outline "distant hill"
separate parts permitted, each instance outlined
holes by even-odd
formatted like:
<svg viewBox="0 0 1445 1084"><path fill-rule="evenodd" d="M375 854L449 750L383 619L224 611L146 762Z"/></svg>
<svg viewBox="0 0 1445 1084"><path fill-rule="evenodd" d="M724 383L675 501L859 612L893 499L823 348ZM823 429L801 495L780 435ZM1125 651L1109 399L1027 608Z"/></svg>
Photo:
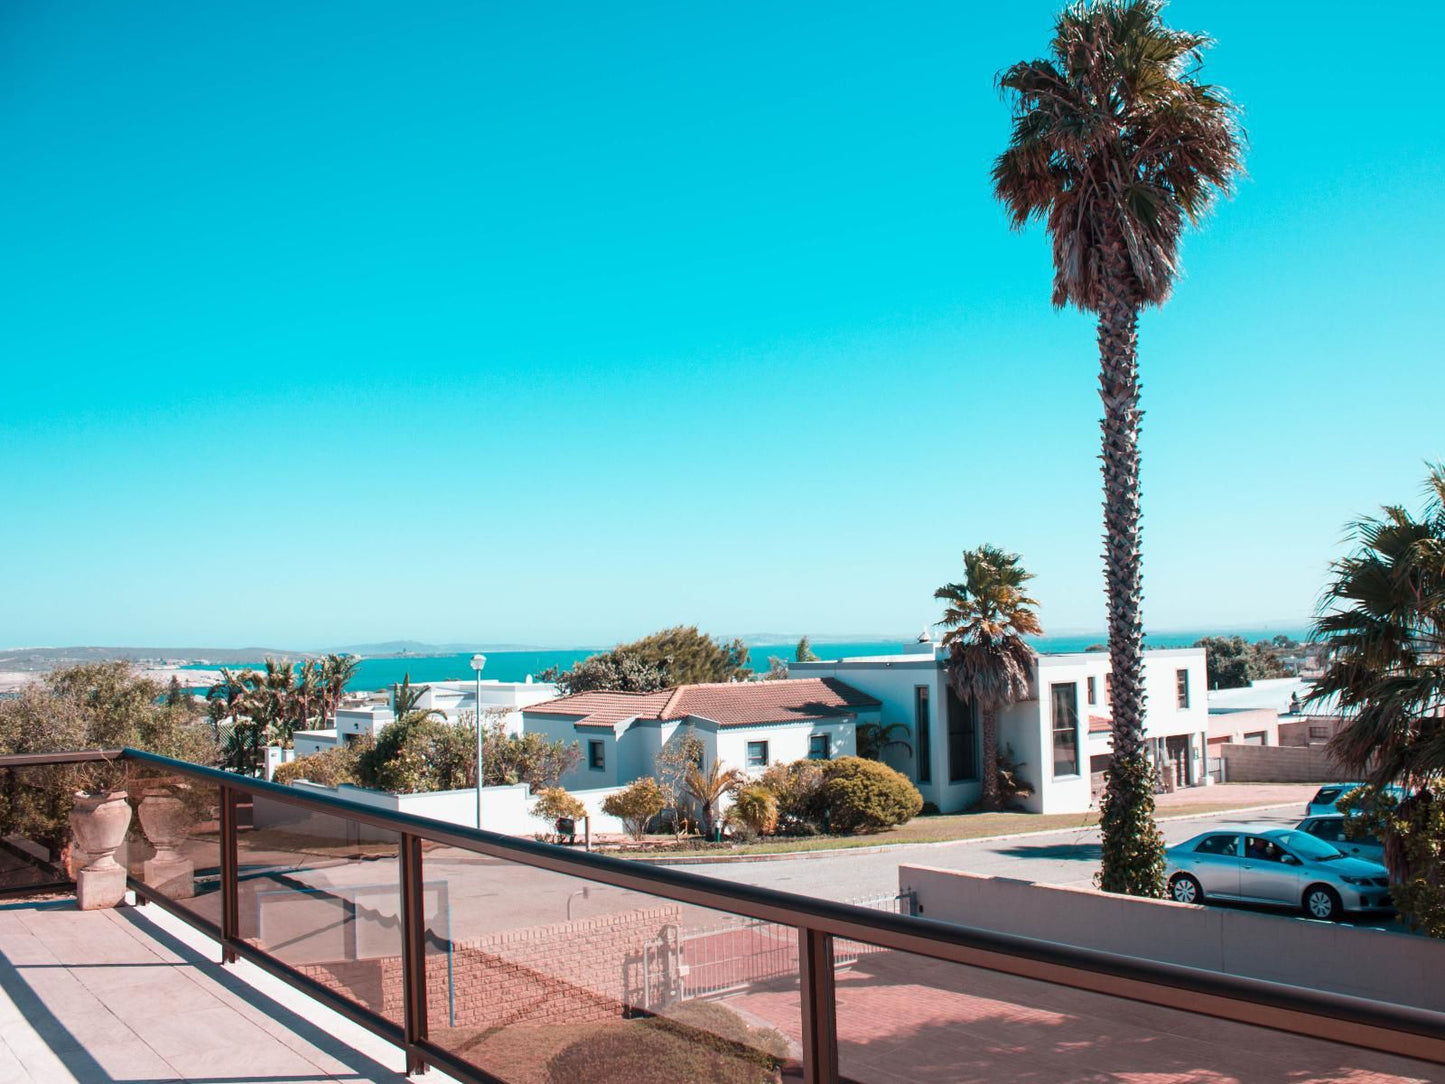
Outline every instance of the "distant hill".
<svg viewBox="0 0 1445 1084"><path fill-rule="evenodd" d="M349 645L335 649L340 652L372 657L430 656L460 654L468 652L505 651L538 651L546 649L533 645L489 643L436 644L409 640Z"/></svg>
<svg viewBox="0 0 1445 1084"><path fill-rule="evenodd" d="M0 649L0 670L25 671L49 670L66 664L115 660L124 660L139 663L180 663L205 662L218 664L253 663L265 658L297 660L318 657L319 653L287 649L251 647L242 648L67 646L63 647L28 647Z"/></svg>

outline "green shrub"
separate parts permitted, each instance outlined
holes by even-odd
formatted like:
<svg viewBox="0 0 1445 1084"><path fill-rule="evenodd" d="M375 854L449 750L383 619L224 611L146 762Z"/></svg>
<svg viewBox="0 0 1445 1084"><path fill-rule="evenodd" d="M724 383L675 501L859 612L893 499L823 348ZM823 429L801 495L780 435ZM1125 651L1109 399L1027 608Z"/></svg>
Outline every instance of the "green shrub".
<svg viewBox="0 0 1445 1084"><path fill-rule="evenodd" d="M587 809L580 800L561 787L551 787L541 791L531 810L533 816L546 821L550 827L555 827L557 821L565 818L576 821L587 816Z"/></svg>
<svg viewBox="0 0 1445 1084"><path fill-rule="evenodd" d="M547 1067L548 1084L678 1084L682 1082L715 1082L719 1084L770 1084L777 1079L777 1067L787 1057L788 1042L775 1030L749 1027L736 1013L717 1003L684 1002L665 1014L648 1020L617 1024L571 1044L552 1058Z"/></svg>
<svg viewBox="0 0 1445 1084"><path fill-rule="evenodd" d="M656 781L651 776L639 778L623 790L610 795L604 801L602 807L603 812L619 818L623 823L625 830L635 839L640 840L646 832L648 823L666 807L666 800Z"/></svg>
<svg viewBox="0 0 1445 1084"><path fill-rule="evenodd" d="M345 784L360 785L359 760L362 753L370 749L374 743L370 737L361 737L333 748L297 758L278 767L273 776L273 781L288 784L303 779L313 783L333 787Z"/></svg>
<svg viewBox="0 0 1445 1084"><path fill-rule="evenodd" d="M771 834L776 830L779 819L777 800L769 789L759 782L742 787L737 793L734 804L728 812L727 820L730 825L738 826L753 836L763 836Z"/></svg>
<svg viewBox="0 0 1445 1084"><path fill-rule="evenodd" d="M373 747L363 752L358 759L358 773L363 785L393 793L420 793L461 789L475 785L475 728L465 725L454 725L429 713L409 712L382 730Z"/></svg>
<svg viewBox="0 0 1445 1084"><path fill-rule="evenodd" d="M775 798L779 817L779 830L788 834L813 835L825 829L826 807L823 797L824 767L827 762L803 759L797 761L772 765L764 773L760 782Z"/></svg>
<svg viewBox="0 0 1445 1084"><path fill-rule="evenodd" d="M826 805L829 831L836 833L850 833L876 831L904 823L919 813L923 803L921 795L904 775L879 762L853 756L826 762L821 793Z"/></svg>

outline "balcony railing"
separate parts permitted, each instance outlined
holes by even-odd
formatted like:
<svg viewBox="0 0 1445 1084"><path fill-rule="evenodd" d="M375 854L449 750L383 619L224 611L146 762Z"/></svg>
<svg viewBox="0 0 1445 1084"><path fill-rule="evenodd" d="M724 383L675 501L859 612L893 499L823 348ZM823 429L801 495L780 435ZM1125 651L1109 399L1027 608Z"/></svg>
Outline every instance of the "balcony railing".
<svg viewBox="0 0 1445 1084"><path fill-rule="evenodd" d="M66 878L65 772L94 759L121 771L136 816L119 857L136 895L218 939L225 962L244 958L403 1048L410 1072L436 1066L464 1081L868 1081L919 1078L1057 1079L1091 1065L1147 1073L1209 1069L1211 1057L1277 1056L1281 1040L1314 1065L1363 1059L1373 1068L1445 1062L1445 1014L941 923L746 885L402 815L126 749L118 752L0 758L0 817L6 842L0 876L30 876L32 885Z"/></svg>

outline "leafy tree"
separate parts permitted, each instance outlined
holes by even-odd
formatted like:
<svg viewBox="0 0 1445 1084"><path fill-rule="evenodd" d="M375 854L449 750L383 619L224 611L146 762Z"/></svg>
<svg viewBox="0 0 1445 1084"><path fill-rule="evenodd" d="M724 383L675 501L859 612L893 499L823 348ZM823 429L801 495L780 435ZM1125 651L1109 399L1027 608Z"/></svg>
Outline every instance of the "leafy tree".
<svg viewBox="0 0 1445 1084"><path fill-rule="evenodd" d="M475 731L450 724L436 712L412 710L383 728L372 748L363 752L358 759L358 773L364 786L395 793L417 793L464 789L475 781Z"/></svg>
<svg viewBox="0 0 1445 1084"><path fill-rule="evenodd" d="M665 670L655 662L647 661L634 652L618 648L574 664L570 670L562 671L554 665L541 673L540 680L558 685L563 693L569 695L591 691L653 692L668 686Z"/></svg>
<svg viewBox="0 0 1445 1084"><path fill-rule="evenodd" d="M702 763L705 756L705 747L692 724L676 729L654 759L654 774L666 803L664 808L672 810L674 835L677 839L681 837L683 826L681 799L684 792L688 773Z"/></svg>
<svg viewBox="0 0 1445 1084"><path fill-rule="evenodd" d="M1445 816L1445 782L1437 778L1423 783L1401 800L1396 793L1379 786L1356 787L1337 801L1337 808L1347 815L1343 826L1352 839L1371 836L1384 843L1384 860L1391 873L1391 900L1398 911L1414 929L1445 940Z"/></svg>
<svg viewBox="0 0 1445 1084"><path fill-rule="evenodd" d="M173 674L170 680L165 696L165 702L167 706L175 708L186 706L190 701L191 697L183 688L177 676Z"/></svg>
<svg viewBox="0 0 1445 1084"><path fill-rule="evenodd" d="M1186 223L1197 224L1219 193L1228 192L1241 168L1241 137L1235 108L1221 90L1196 78L1209 37L1170 29L1161 21L1162 0L1101 0L1068 5L1058 16L1048 57L1015 64L999 75L999 85L1013 100L1012 138L992 169L994 188L1016 229L1042 219L1053 242L1053 302L1096 314L1098 323L1105 524L1105 573L1113 695L1113 763L1101 805L1103 856L1100 886L1107 891L1150 896L1162 895L1163 840L1154 824L1152 782L1145 755L1142 655L1139 465L1140 395L1136 340L1139 311L1167 300L1179 268L1180 240Z"/></svg>
<svg viewBox="0 0 1445 1084"><path fill-rule="evenodd" d="M537 732L508 733L501 719L484 722L483 751L485 786L500 786L527 783L532 794L556 787L561 777L576 768L580 761L580 750L578 742L550 741ZM468 785L475 785L475 726L463 723L460 728L464 730L472 751L468 758Z"/></svg>
<svg viewBox="0 0 1445 1084"><path fill-rule="evenodd" d="M788 663L783 658L775 656L769 656L769 669L762 679L768 681L785 680L789 678Z"/></svg>
<svg viewBox="0 0 1445 1084"><path fill-rule="evenodd" d="M626 831L636 840L641 840L645 834L649 822L665 808L665 799L655 780L648 775L634 781L622 790L607 796L602 805L603 812L620 819Z"/></svg>
<svg viewBox="0 0 1445 1084"><path fill-rule="evenodd" d="M1250 645L1241 636L1227 637L1206 637L1196 641L1194 646L1206 649L1207 682L1210 689L1222 689L1246 687L1254 681L1287 676L1284 667L1280 664L1274 644L1266 641Z"/></svg>
<svg viewBox="0 0 1445 1084"><path fill-rule="evenodd" d="M542 820L555 830L558 821L565 819L575 821L583 819L587 816L587 809L580 800L561 787L550 787L540 791L531 811L533 816Z"/></svg>
<svg viewBox="0 0 1445 1084"><path fill-rule="evenodd" d="M1001 801L998 785L998 713L1009 705L1028 696L1034 653L1023 637L1043 632L1035 612L1038 602L1024 592L1024 584L1033 577L1021 565L1019 556L986 545L964 552L965 580L940 587L933 597L947 603L941 624L949 629L941 641L949 649L948 676L958 697L976 705L981 716L982 772L982 805L987 809L998 809Z"/></svg>
<svg viewBox="0 0 1445 1084"><path fill-rule="evenodd" d="M795 651L795 661L800 662L813 662L820 661L819 657L813 650L809 638L805 635L799 641Z"/></svg>
<svg viewBox="0 0 1445 1084"><path fill-rule="evenodd" d="M570 671L550 668L542 674L542 680L558 684L567 694L598 690L648 692L683 684L751 680L752 672L748 664L748 650L739 639L726 643L700 633L695 626L675 626L576 663Z"/></svg>

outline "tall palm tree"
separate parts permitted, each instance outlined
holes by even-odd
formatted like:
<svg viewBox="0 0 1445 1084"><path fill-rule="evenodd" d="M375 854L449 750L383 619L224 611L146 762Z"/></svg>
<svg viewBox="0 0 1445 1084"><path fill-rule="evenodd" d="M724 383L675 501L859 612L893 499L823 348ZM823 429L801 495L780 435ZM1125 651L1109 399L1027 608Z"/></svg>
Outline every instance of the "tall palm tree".
<svg viewBox="0 0 1445 1084"><path fill-rule="evenodd" d="M314 660L307 659L303 662L296 676L296 683L293 696L295 723L301 729L310 729L313 704L320 710L322 706L322 685L319 664Z"/></svg>
<svg viewBox="0 0 1445 1084"><path fill-rule="evenodd" d="M1162 0L1102 0L1069 4L1058 17L1049 57L1018 63L999 74L999 87L1013 98L1012 138L992 169L994 188L1016 229L1041 219L1052 237L1055 306L1070 304L1097 315L1102 421L1106 582L1112 685L1113 760L1102 805L1103 858L1099 885L1107 891L1154 896L1163 892L1163 843L1153 819L1152 773L1145 757L1142 653L1139 470L1140 389L1136 352L1136 326L1141 307L1165 302L1179 269L1179 246L1185 223L1196 224L1221 192L1228 192L1242 167L1242 137L1235 108L1223 91L1196 79L1209 37L1170 29L1161 21Z"/></svg>
<svg viewBox="0 0 1445 1084"><path fill-rule="evenodd" d="M276 738L284 740L290 737L295 707L295 664L289 661L267 658L262 671L258 672L248 701L251 716L256 725L253 739L259 758L259 749Z"/></svg>
<svg viewBox="0 0 1445 1084"><path fill-rule="evenodd" d="M1428 503L1420 518L1399 506L1386 507L1379 518L1363 518L1351 526L1357 549L1332 565L1334 579L1324 594L1313 635L1329 647L1330 662L1312 690L1311 703L1336 702L1332 709L1348 719L1331 741L1332 753L1344 766L1379 785L1401 783L1411 790L1445 773L1445 466L1434 466L1427 481Z"/></svg>
<svg viewBox="0 0 1445 1084"><path fill-rule="evenodd" d="M334 722L335 714L345 692L346 687L355 676L360 660L357 656L331 653L321 659L322 706L323 726L328 722Z"/></svg>
<svg viewBox="0 0 1445 1084"><path fill-rule="evenodd" d="M1001 806L998 772L998 713L1008 705L1028 697L1030 676L1035 656L1024 637L1043 632L1035 611L1038 602L1024 592L1024 584L1034 577L1021 566L1019 557L987 544L963 553L965 580L937 588L934 598L948 603L939 625L948 627L942 641L950 653L947 666L950 682L961 701L971 702L980 713L982 756L982 805L991 810Z"/></svg>

